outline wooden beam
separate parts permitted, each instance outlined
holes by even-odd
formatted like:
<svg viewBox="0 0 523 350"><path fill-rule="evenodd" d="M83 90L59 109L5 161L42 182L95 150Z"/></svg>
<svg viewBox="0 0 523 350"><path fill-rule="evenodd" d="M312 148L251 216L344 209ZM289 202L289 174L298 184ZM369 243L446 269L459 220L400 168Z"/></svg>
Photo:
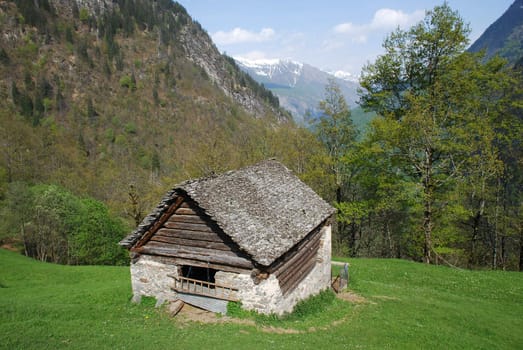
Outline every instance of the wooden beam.
<svg viewBox="0 0 523 350"><path fill-rule="evenodd" d="M304 265L299 273L292 275L293 278L288 280L284 285L280 285L283 294L285 295L294 290L299 283L311 272L315 265L316 264L312 263L310 264Z"/></svg>
<svg viewBox="0 0 523 350"><path fill-rule="evenodd" d="M321 238L321 234L316 234L311 236L306 240L302 241L300 246L298 250L295 250L288 255L283 257L278 263L271 266L270 272L277 275L281 273L281 271L287 268L287 266L294 264L296 260L300 258L300 253L314 245L315 243L319 242Z"/></svg>
<svg viewBox="0 0 523 350"><path fill-rule="evenodd" d="M135 249L136 252L144 254L158 255L176 257L212 263L221 264L237 267L250 269L254 267L251 261L242 257L238 256L233 253L229 254L216 254L217 251L214 251L201 248L197 248L187 249L167 247L155 245L150 245L157 242L150 242L147 246L143 246Z"/></svg>
<svg viewBox="0 0 523 350"><path fill-rule="evenodd" d="M180 266L185 265L190 266L194 266L206 268L210 268L221 271L237 273L246 274L250 275L252 270L249 268L243 268L239 267L220 264L201 261L176 257L170 257L175 264Z"/></svg>
<svg viewBox="0 0 523 350"><path fill-rule="evenodd" d="M306 256L303 257L303 261L299 264L292 266L298 268L289 269L286 273L284 277L282 276L277 277L281 288L284 294L292 290L307 276L317 263L316 259L317 249L315 252L316 254L310 254L314 251L309 252Z"/></svg>
<svg viewBox="0 0 523 350"><path fill-rule="evenodd" d="M216 232L189 231L186 230L162 228L157 231L156 235L165 237L169 237L185 239L196 239L205 241L216 242L223 242L232 243L232 240L229 239L227 240L222 239Z"/></svg>
<svg viewBox="0 0 523 350"><path fill-rule="evenodd" d="M197 215L184 215L176 213L175 214L171 216L168 220L168 222L177 222L190 223L203 224L207 225L207 223L204 219Z"/></svg>
<svg viewBox="0 0 523 350"><path fill-rule="evenodd" d="M149 240L151 241L162 242L168 244L191 247L198 247L211 249L231 251L235 251L232 247L222 242L217 242L207 241L195 239L186 239L171 237L167 237L156 234Z"/></svg>
<svg viewBox="0 0 523 350"><path fill-rule="evenodd" d="M183 223L181 222L166 221L163 226L170 229L176 229L192 231L209 232L214 232L213 228L206 224Z"/></svg>
<svg viewBox="0 0 523 350"><path fill-rule="evenodd" d="M284 283L294 275L299 274L303 266L308 264L312 259L315 262L318 251L318 247L313 247L309 249L300 255L299 259L294 263L292 265L288 265L288 268L284 270L278 275L276 275L278 280L282 283Z"/></svg>
<svg viewBox="0 0 523 350"><path fill-rule="evenodd" d="M321 239L321 226L316 229L312 231L301 241L281 257L276 260L268 269L268 273L276 273L280 269L300 251L312 241Z"/></svg>
<svg viewBox="0 0 523 350"><path fill-rule="evenodd" d="M243 258L235 252L228 250L221 250L217 251L217 250L200 247L189 246L189 247L185 246L175 245L171 244L167 245L162 242L151 241L145 246L151 247L155 247L168 249L172 249L180 252L189 253L193 253L198 254L204 256L214 256L218 255L239 257Z"/></svg>
<svg viewBox="0 0 523 350"><path fill-rule="evenodd" d="M184 200L183 196L178 196L174 203L165 211L145 233L139 241L135 245L136 248L143 246L151 237L167 220L176 210L179 206L183 204Z"/></svg>
<svg viewBox="0 0 523 350"><path fill-rule="evenodd" d="M179 207L176 211L175 213L177 214L184 215L198 215L198 213L194 210L191 208L187 208Z"/></svg>

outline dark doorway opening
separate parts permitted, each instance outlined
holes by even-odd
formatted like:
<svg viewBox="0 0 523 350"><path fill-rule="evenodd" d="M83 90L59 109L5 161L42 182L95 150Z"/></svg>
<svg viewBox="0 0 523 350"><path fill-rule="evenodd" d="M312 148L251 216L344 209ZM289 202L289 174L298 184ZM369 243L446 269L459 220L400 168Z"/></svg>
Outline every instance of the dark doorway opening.
<svg viewBox="0 0 523 350"><path fill-rule="evenodd" d="M186 265L187 266L182 266L182 276L188 278L213 283L215 283L215 274L217 270L211 268Z"/></svg>

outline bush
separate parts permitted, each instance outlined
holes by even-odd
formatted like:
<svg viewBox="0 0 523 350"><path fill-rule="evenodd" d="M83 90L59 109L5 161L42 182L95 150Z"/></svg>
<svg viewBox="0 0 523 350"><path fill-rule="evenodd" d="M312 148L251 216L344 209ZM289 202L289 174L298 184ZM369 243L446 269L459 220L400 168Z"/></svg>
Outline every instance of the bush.
<svg viewBox="0 0 523 350"><path fill-rule="evenodd" d="M86 23L88 21L89 17L89 12L87 8L81 8L79 12L79 18L82 22Z"/></svg>
<svg viewBox="0 0 523 350"><path fill-rule="evenodd" d="M135 123L131 122L125 124L124 129L127 134L136 134L137 132L137 128Z"/></svg>
<svg viewBox="0 0 523 350"><path fill-rule="evenodd" d="M121 87L123 87L134 91L135 89L136 91L136 82L134 77L133 76L125 75L121 77L119 82Z"/></svg>
<svg viewBox="0 0 523 350"><path fill-rule="evenodd" d="M115 218L111 217L107 208L104 204L91 198L80 200L82 205L79 226L74 230L72 240L75 263L79 264L100 265L123 265L127 264L127 254L124 248L120 247L117 243L125 234L126 230L121 222Z"/></svg>
<svg viewBox="0 0 523 350"><path fill-rule="evenodd" d="M30 187L22 183L11 183L9 187L4 200L1 204L1 215L6 229L11 228L11 238L20 240L23 244L24 252L29 256L39 260L65 264L116 265L128 264L127 252L117 244L125 235L127 230L119 219L112 216L104 204L92 198L80 198L60 186L52 185L38 185Z"/></svg>

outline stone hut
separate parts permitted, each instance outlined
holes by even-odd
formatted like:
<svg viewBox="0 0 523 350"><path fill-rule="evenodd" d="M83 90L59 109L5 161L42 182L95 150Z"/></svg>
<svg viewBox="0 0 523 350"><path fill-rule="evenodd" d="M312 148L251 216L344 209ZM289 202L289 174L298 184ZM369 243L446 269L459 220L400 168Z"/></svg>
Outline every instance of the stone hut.
<svg viewBox="0 0 523 350"><path fill-rule="evenodd" d="M180 299L191 304L216 312L225 312L227 301L240 301L244 308L259 312L280 314L291 311L297 302L330 287L331 233L331 220L335 210L280 163L274 160L268 160L248 167L215 176L183 182L168 192L154 211L146 217L137 229L120 242L131 253L131 275L134 300L139 301L142 296L155 296L159 302Z"/></svg>

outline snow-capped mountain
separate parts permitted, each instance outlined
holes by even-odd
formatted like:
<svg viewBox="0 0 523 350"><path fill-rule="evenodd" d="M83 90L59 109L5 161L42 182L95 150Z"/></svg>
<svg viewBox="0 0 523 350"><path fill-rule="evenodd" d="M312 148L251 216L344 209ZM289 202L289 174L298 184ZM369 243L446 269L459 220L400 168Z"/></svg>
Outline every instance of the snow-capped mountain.
<svg viewBox="0 0 523 350"><path fill-rule="evenodd" d="M257 60L256 61L239 58L235 58L240 67L245 70L250 74L254 74L253 78L272 82L281 85L285 85L291 87L295 87L303 71L304 64L290 60L273 59Z"/></svg>
<svg viewBox="0 0 523 350"><path fill-rule="evenodd" d="M345 80L351 82L357 83L359 82L359 78L358 77L353 75L352 73L339 70L337 71L331 72L327 72L330 74L342 80Z"/></svg>
<svg viewBox="0 0 523 350"><path fill-rule="evenodd" d="M318 115L318 103L325 98L325 87L329 78L334 78L343 92L348 104L352 107L356 105L358 84L357 78L348 73L339 71L332 73L326 72L307 64L290 60L281 59L261 60L250 60L236 57L235 59L239 67L260 83L277 95L280 101L280 105L290 111L293 115L296 121L302 122L306 113L311 113L312 117Z"/></svg>

